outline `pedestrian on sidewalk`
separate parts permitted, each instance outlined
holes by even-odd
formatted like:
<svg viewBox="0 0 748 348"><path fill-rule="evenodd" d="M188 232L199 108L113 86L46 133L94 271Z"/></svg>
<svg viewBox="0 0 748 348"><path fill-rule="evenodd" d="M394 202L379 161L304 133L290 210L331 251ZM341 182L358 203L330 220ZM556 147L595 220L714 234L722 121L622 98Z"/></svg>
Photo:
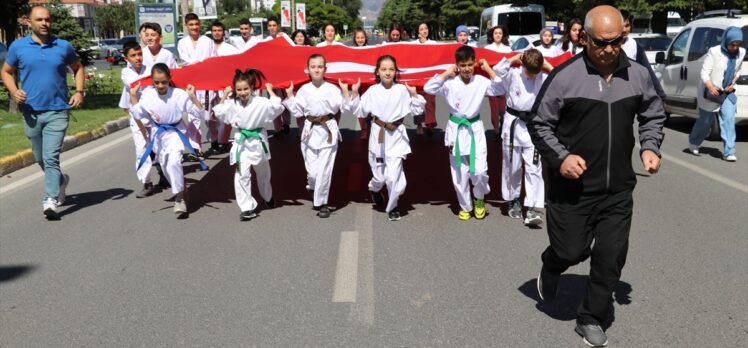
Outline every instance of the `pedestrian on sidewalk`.
<svg viewBox="0 0 748 348"><path fill-rule="evenodd" d="M69 121L69 109L79 107L84 101L84 69L79 60L72 45L68 41L52 36L52 19L48 9L41 5L30 8L29 23L31 34L12 43L9 49L6 60L2 68L2 79L9 93L20 106L23 114L26 137L30 139L35 159L45 173L45 195L43 199L43 213L49 219L59 219L58 208L65 200L65 190L70 178L60 170L60 154ZM76 90L69 96L66 76L68 67L73 71ZM16 70L20 72L21 89L16 85L14 77Z"/></svg>

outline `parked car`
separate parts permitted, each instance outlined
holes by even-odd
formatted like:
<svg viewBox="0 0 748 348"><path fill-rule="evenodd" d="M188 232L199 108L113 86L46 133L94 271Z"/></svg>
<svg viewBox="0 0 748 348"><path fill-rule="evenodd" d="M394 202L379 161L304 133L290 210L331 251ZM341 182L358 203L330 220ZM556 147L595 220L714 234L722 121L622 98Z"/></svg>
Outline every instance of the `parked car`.
<svg viewBox="0 0 748 348"><path fill-rule="evenodd" d="M685 116L696 119L699 115L697 101L697 95L699 87L700 74L706 53L711 47L719 45L725 29L730 26L741 27L744 37L748 37L748 14L729 17L719 17L696 20L689 23L681 30L669 46L666 52L657 53L655 61L658 65L657 71L661 76L661 84L666 94L665 105L666 112ZM748 124L748 65L743 63L736 86L737 103L736 124ZM719 139L719 123L715 114L709 139ZM744 40L741 47L748 48L748 41Z"/></svg>
<svg viewBox="0 0 748 348"><path fill-rule="evenodd" d="M678 12L671 11L668 12L666 32L667 36L672 37L679 33L682 28L686 23L681 17Z"/></svg>
<svg viewBox="0 0 748 348"><path fill-rule="evenodd" d="M659 52L665 52L672 41L672 38L665 35L657 34L637 34L631 33L628 37L635 39L638 44L642 46L649 61L655 71L657 66L656 59L656 54Z"/></svg>
<svg viewBox="0 0 748 348"><path fill-rule="evenodd" d="M101 39L98 44L101 52L101 57L106 58L112 56L114 52L118 50L116 46L118 39Z"/></svg>

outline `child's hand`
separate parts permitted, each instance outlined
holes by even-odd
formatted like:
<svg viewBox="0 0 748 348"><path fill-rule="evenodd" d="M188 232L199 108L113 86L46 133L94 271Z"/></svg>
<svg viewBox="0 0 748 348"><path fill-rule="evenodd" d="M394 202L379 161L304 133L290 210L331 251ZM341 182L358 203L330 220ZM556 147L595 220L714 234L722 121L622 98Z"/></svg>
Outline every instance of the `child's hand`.
<svg viewBox="0 0 748 348"><path fill-rule="evenodd" d="M554 66L546 60L544 58L543 68L549 72L553 70L554 68Z"/></svg>
<svg viewBox="0 0 748 348"><path fill-rule="evenodd" d="M188 84L185 90L191 98L196 98L195 89L195 88L192 84Z"/></svg>
<svg viewBox="0 0 748 348"><path fill-rule="evenodd" d="M233 88L231 86L227 86L224 90L224 95L228 96L233 92Z"/></svg>
<svg viewBox="0 0 748 348"><path fill-rule="evenodd" d="M486 59L480 59L478 63L479 63L480 67L485 71L487 71L491 69L490 65L487 63Z"/></svg>
<svg viewBox="0 0 748 348"><path fill-rule="evenodd" d="M137 96L137 94L141 87L141 85L139 82L138 84L132 87L131 87L129 91L131 96Z"/></svg>
<svg viewBox="0 0 748 348"><path fill-rule="evenodd" d="M292 82L291 80L289 87L285 90L287 95L289 96L293 96L294 86L293 80Z"/></svg>
<svg viewBox="0 0 748 348"><path fill-rule="evenodd" d="M351 89L354 94L358 94L361 83L361 79L359 78L357 82L351 86Z"/></svg>
<svg viewBox="0 0 748 348"><path fill-rule="evenodd" d="M266 89L269 91L273 89L273 85L272 84L268 82L268 83L265 84Z"/></svg>
<svg viewBox="0 0 748 348"><path fill-rule="evenodd" d="M345 83L340 79L338 81L340 89L347 92L349 84Z"/></svg>
<svg viewBox="0 0 748 348"><path fill-rule="evenodd" d="M406 84L404 84L410 94L411 98L412 97L416 95L417 95L417 90L415 86L409 86L407 82L404 83Z"/></svg>
<svg viewBox="0 0 748 348"><path fill-rule="evenodd" d="M516 54L510 58L509 57L509 62L513 63L520 62L521 62L522 54L523 53L520 53Z"/></svg>

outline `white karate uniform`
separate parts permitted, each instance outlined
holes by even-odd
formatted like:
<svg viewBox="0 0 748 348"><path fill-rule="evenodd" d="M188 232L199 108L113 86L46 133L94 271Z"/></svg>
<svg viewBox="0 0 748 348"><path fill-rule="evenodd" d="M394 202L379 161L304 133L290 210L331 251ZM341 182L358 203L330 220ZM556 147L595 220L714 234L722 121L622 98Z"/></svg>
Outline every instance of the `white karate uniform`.
<svg viewBox="0 0 748 348"><path fill-rule="evenodd" d="M216 56L225 56L234 55L240 53L238 49L234 46L228 42L222 42L220 45L216 46ZM230 130L230 127L227 127L227 123L224 122L220 119L216 119L216 137L218 138L213 141L221 142L226 138L227 134ZM211 105L219 100L223 95L223 91L218 91L216 92L212 92L213 97ZM212 105L210 110L215 114L214 107Z"/></svg>
<svg viewBox="0 0 748 348"><path fill-rule="evenodd" d="M417 44L437 44L437 42L433 40L429 39L428 38L425 42L421 43L419 39L417 38L414 40L410 41L410 43Z"/></svg>
<svg viewBox="0 0 748 348"><path fill-rule="evenodd" d="M380 144L378 140L381 127L372 121L368 147L369 151L368 157L373 176L367 187L370 191L379 192L386 184L389 195L386 211L389 212L396 208L399 197L404 191L407 183L403 170L402 162L411 151L405 125L400 124L395 131L384 130L384 142ZM358 118L364 118L370 114L375 117L385 122L390 123L400 120L409 115L423 114L426 102L422 95L416 95L412 97L405 86L401 84L394 84L389 88L385 88L381 83L371 86L362 96L354 98L348 102L346 107Z"/></svg>
<svg viewBox="0 0 748 348"><path fill-rule="evenodd" d="M625 42L623 43L621 47L627 56L629 58L633 60L637 60L636 59L638 48L638 46L635 39L630 37L627 37Z"/></svg>
<svg viewBox="0 0 748 348"><path fill-rule="evenodd" d="M280 114L284 110L279 97L272 97L268 99L263 97L251 96L246 106L240 100L228 99L223 103L216 105L213 109L217 119L235 127L234 140L230 153L229 160L230 165L237 164L237 156L239 160L234 176L234 186L237 204L242 212L256 210L257 202L252 195L251 184L251 167L257 176L257 186L261 196L266 202L272 199L271 174L269 162L270 158L269 145L265 126ZM254 130L262 127L260 134L261 139L254 137L248 137L240 143L241 135L239 129Z"/></svg>
<svg viewBox="0 0 748 348"><path fill-rule="evenodd" d="M167 65L170 69L176 68L177 66L176 61L172 53L166 49L162 47L160 49L156 56L153 55L148 47L144 47L142 50L143 56L143 64L146 68L149 75L152 68L155 64L159 63L163 63Z"/></svg>
<svg viewBox="0 0 748 348"><path fill-rule="evenodd" d="M240 36L231 38L231 41L240 53L242 53L251 48L260 42L259 38L253 35L251 35L246 41Z"/></svg>
<svg viewBox="0 0 748 348"><path fill-rule="evenodd" d="M535 147L528 132L526 123L507 110L502 128L503 159L502 166L502 197L506 200L513 200L519 198L522 184L521 172L523 161L525 169L524 178L526 196L523 204L528 207L543 208L545 200L545 193L541 162L538 157L537 164L534 164ZM541 72L531 80L527 78L522 67L516 68L511 68L511 63L505 58L493 68L502 82L502 89L506 93L507 107L519 111L530 111L547 76L545 72ZM510 149L511 126L516 121L513 143L513 149Z"/></svg>
<svg viewBox="0 0 748 348"><path fill-rule="evenodd" d="M177 88L170 87L165 95L159 95L157 88L148 88L143 91L138 103L130 108L130 113L135 119L151 121L151 142L153 142L153 151L158 157L158 161L162 166L163 171L171 186L174 194L184 191L184 178L181 164L184 145L177 131L184 133L186 128L182 119L182 113L188 113L194 115L198 115L202 112L192 101L185 91ZM148 158L138 171L138 175L143 183L150 170L151 164ZM156 136L160 124L177 124L177 130L165 130Z"/></svg>
<svg viewBox="0 0 748 348"><path fill-rule="evenodd" d="M497 43L492 43L487 45L483 48L499 53L511 53L512 51L511 47L502 43L496 44Z"/></svg>
<svg viewBox="0 0 748 348"><path fill-rule="evenodd" d="M498 78L491 80L481 75L474 75L467 85L459 76L445 80L440 75L436 75L424 85L424 92L431 94L444 96L450 111L450 115L460 118L469 119L478 118L476 122L471 123L471 127L461 126L450 120L447 124L445 130L445 144L450 150L449 157L453 184L462 210L468 212L474 210L470 192L470 181L473 185L473 196L478 199L482 199L490 192L487 162L487 149L484 126L480 116L480 110L484 97L501 95L500 82ZM472 138L475 142L475 172L470 174L469 167ZM454 153L457 151L455 144L459 140L459 154Z"/></svg>
<svg viewBox="0 0 748 348"><path fill-rule="evenodd" d="M275 37L269 35L264 38L261 42L264 42L273 40L278 37L282 37L283 38L291 44L291 46L295 46L294 42L292 41L288 35L283 32L279 32Z"/></svg>
<svg viewBox="0 0 748 348"><path fill-rule="evenodd" d="M559 40L556 45L562 53L563 52L568 52L574 54L574 55L583 52L583 46L573 44L572 42L569 42L566 51L563 50L563 44L562 40Z"/></svg>
<svg viewBox="0 0 748 348"><path fill-rule="evenodd" d="M541 52L544 58L554 57L562 55L564 52L558 47L560 46L552 45L548 46L550 47L545 48L542 44L540 45L532 47L536 49Z"/></svg>
<svg viewBox="0 0 748 348"><path fill-rule="evenodd" d="M130 65L121 70L121 77L123 84L123 91L118 106L126 110L130 109L130 84L144 77L150 76L148 70L145 65L142 67L140 72L135 71ZM129 120L129 124L135 148L135 167L137 172L137 166L144 151L147 144L147 140L143 135L131 114ZM143 183L151 183L150 175L145 175L143 179ZM143 93L140 91L139 95ZM147 128L147 122L145 124Z"/></svg>
<svg viewBox="0 0 748 348"><path fill-rule="evenodd" d="M345 45L340 42L334 41L331 44L329 43L325 40L317 44L316 47L336 46L342 46Z"/></svg>
<svg viewBox="0 0 748 348"><path fill-rule="evenodd" d="M196 44L194 45L191 37L188 35L179 40L178 45L178 50L180 58L186 65L194 64L210 57L216 56L216 49L213 40L203 35L199 36ZM202 132L201 127L202 120L209 120L210 114L210 100L215 97L210 91L197 91L197 97L203 105L205 111L197 115L188 115L187 133L191 144L197 151L201 151ZM207 95L208 102L206 102L206 93Z"/></svg>
<svg viewBox="0 0 748 348"><path fill-rule="evenodd" d="M301 134L301 149L307 172L308 187L314 190L314 206L319 207L327 204L331 182L333 169L339 142L342 140L334 115L340 111L343 101L340 89L333 84L324 81L318 88L311 82L302 86L294 96L289 96L284 100L284 104L294 117L318 116L331 115L330 119L324 125L314 125L308 120L304 120L304 127Z"/></svg>

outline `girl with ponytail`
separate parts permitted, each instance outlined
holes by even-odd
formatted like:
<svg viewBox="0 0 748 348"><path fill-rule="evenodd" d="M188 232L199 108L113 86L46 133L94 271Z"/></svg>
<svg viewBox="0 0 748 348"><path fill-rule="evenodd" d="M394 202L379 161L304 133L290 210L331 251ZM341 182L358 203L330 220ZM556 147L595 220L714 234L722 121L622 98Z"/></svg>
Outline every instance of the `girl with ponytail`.
<svg viewBox="0 0 748 348"><path fill-rule="evenodd" d="M218 105L214 106L215 117L234 128L234 142L229 155L230 165L236 165L236 170L234 176L234 186L237 203L240 209L240 221L248 221L258 216L256 212L258 205L251 192L251 168L256 173L258 190L267 208L274 208L275 204L270 181L271 175L269 162L270 156L267 134L264 127L275 119L283 112L284 108L279 97L274 93L272 84L268 83L263 84L265 77L258 69L247 69L246 71L236 70L231 86L226 87ZM261 97L253 92L263 87L267 89L270 98Z"/></svg>

